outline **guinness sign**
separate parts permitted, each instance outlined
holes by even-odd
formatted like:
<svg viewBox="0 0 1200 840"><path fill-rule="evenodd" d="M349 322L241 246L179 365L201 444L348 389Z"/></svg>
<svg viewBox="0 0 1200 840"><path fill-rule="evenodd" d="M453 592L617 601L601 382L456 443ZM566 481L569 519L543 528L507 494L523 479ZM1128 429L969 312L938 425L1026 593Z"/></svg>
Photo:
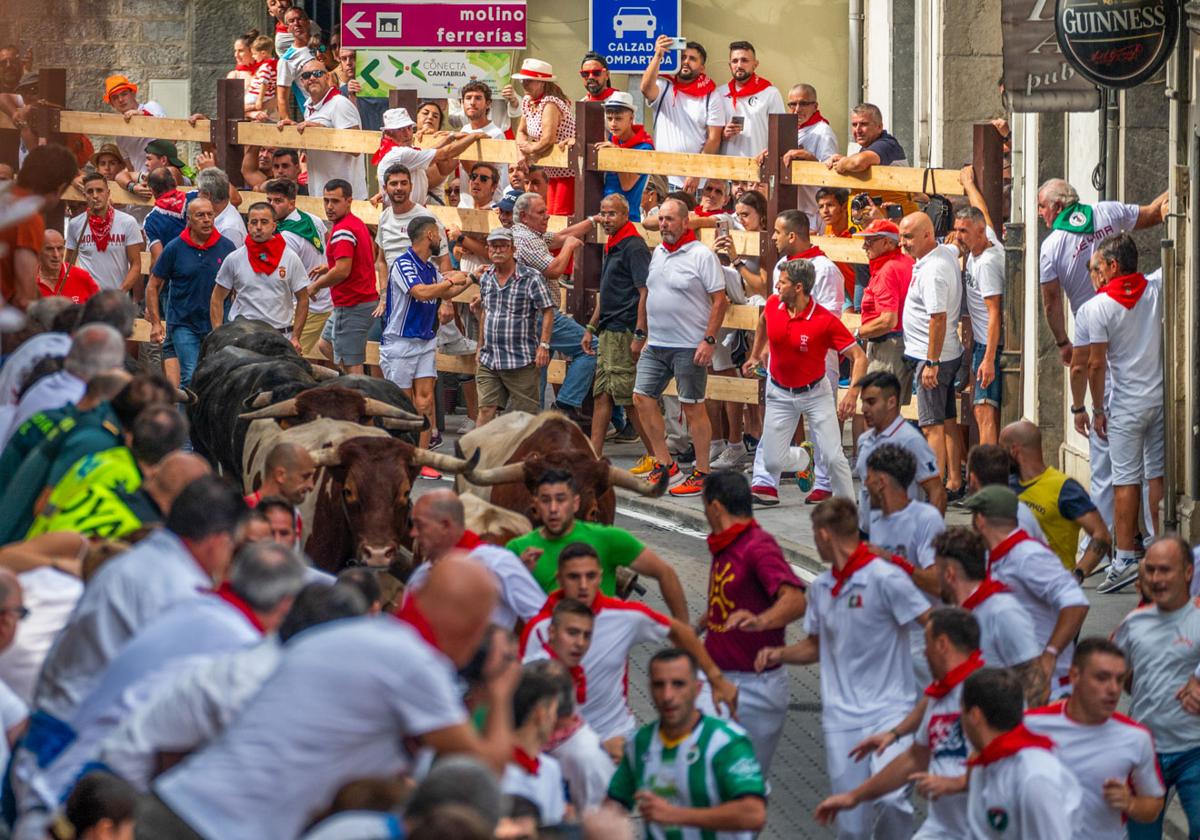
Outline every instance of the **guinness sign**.
<svg viewBox="0 0 1200 840"><path fill-rule="evenodd" d="M1150 78L1164 63L1173 47L1178 31L1178 0L1057 0L1055 23L1057 39L1063 54L1082 75L1102 87L1131 88Z"/></svg>

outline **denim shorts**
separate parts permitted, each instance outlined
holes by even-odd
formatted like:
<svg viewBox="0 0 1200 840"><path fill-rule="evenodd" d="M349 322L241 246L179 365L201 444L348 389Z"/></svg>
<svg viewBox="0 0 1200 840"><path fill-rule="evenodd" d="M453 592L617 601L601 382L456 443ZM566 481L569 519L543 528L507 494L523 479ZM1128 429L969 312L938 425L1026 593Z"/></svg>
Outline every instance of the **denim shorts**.
<svg viewBox="0 0 1200 840"><path fill-rule="evenodd" d="M932 389L925 388L921 383L921 375L926 366L925 359L917 360L913 375L913 386L917 399L919 427L923 428L941 424L947 420L957 420L957 393L954 387L954 381L961 363L961 357L941 362L937 368L937 385Z"/></svg>
<svg viewBox="0 0 1200 840"><path fill-rule="evenodd" d="M988 388L981 388L976 375L978 369L983 360L987 345L974 341L973 347L971 368L969 374L972 384L972 401L974 405L984 404L999 408L1002 391L998 360L996 364L995 376Z"/></svg>
<svg viewBox="0 0 1200 840"><path fill-rule="evenodd" d="M336 362L343 365L360 365L365 363L365 352L368 335L376 320L373 313L378 301L367 301L356 305L335 307L323 334L330 332Z"/></svg>
<svg viewBox="0 0 1200 840"><path fill-rule="evenodd" d="M705 400L707 376L707 369L694 363L695 348L671 348L646 346L638 358L634 393L656 399L660 398L671 378L675 379L679 402L684 403L699 403Z"/></svg>

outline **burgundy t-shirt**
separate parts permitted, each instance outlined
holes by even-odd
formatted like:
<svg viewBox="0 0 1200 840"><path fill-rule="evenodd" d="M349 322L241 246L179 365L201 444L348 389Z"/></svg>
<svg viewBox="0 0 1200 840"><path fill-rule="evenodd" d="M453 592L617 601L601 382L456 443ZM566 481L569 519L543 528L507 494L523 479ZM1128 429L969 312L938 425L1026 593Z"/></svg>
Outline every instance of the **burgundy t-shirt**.
<svg viewBox="0 0 1200 840"><path fill-rule="evenodd" d="M785 628L757 632L722 629L725 621L735 610L744 609L759 614L771 606L781 585L788 584L803 589L804 583L796 576L773 537L765 530L755 524L736 537L731 544L713 556L710 568L707 620L708 628L704 641L706 649L718 667L724 671L754 672L756 653L763 647L785 645Z"/></svg>

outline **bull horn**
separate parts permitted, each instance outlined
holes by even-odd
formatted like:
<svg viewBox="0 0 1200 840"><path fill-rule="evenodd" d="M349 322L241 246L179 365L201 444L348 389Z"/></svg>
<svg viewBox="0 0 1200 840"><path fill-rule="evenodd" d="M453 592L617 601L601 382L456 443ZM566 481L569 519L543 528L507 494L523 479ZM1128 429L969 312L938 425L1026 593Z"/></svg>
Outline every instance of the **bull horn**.
<svg viewBox="0 0 1200 840"><path fill-rule="evenodd" d="M414 465L420 467L428 466L436 470L450 474L469 473L475 468L479 459L478 450L467 460L443 454L421 449L414 449L413 460Z"/></svg>
<svg viewBox="0 0 1200 840"><path fill-rule="evenodd" d="M469 471L464 474L466 480L472 484L483 486L489 486L508 483L525 482L525 465L523 461L486 469Z"/></svg>
<svg viewBox="0 0 1200 840"><path fill-rule="evenodd" d="M340 372L334 369L322 365L314 364L310 364L312 375L317 381L324 381L337 378L341 376Z"/></svg>
<svg viewBox="0 0 1200 840"><path fill-rule="evenodd" d="M309 454L313 461L315 466L322 467L328 467L341 465L338 446L330 446L317 449L309 449Z"/></svg>
<svg viewBox="0 0 1200 840"><path fill-rule="evenodd" d="M664 469L659 481L653 484L627 470L609 465L609 480L611 485L634 491L640 495L655 498L661 497L668 487L670 477Z"/></svg>
<svg viewBox="0 0 1200 840"><path fill-rule="evenodd" d="M385 429L400 431L419 432L424 431L430 428L429 418L423 417L419 419L406 419L391 417L383 417L380 422Z"/></svg>
<svg viewBox="0 0 1200 840"><path fill-rule="evenodd" d="M192 404L197 401L197 397L195 393L188 388L176 388L176 399L178 403L187 404Z"/></svg>
<svg viewBox="0 0 1200 840"><path fill-rule="evenodd" d="M265 406L257 410L240 414L239 419L248 420L293 417L297 415L297 402L296 397L282 402ZM255 405L263 395L261 394L255 398Z"/></svg>
<svg viewBox="0 0 1200 840"><path fill-rule="evenodd" d="M272 391L266 390L259 393L245 404L245 408L256 409L264 408L271 405Z"/></svg>
<svg viewBox="0 0 1200 840"><path fill-rule="evenodd" d="M425 419L422 415L408 412L401 408L377 399L367 398L365 412L367 416L386 418L395 418L404 420L415 421Z"/></svg>

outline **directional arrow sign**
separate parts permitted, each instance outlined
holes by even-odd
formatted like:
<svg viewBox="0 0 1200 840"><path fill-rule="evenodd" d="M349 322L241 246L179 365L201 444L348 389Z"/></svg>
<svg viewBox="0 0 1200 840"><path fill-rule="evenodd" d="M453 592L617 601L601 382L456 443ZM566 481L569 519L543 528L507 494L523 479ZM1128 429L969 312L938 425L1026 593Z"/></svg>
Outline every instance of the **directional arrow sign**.
<svg viewBox="0 0 1200 840"><path fill-rule="evenodd" d="M363 39L365 33L373 30L373 25L366 22L366 16L364 11L357 11L350 19L345 22L344 27L356 38Z"/></svg>
<svg viewBox="0 0 1200 840"><path fill-rule="evenodd" d="M342 4L342 44L353 49L373 49L518 50L526 48L526 0L470 0L450 2L434 0L345 0Z"/></svg>

